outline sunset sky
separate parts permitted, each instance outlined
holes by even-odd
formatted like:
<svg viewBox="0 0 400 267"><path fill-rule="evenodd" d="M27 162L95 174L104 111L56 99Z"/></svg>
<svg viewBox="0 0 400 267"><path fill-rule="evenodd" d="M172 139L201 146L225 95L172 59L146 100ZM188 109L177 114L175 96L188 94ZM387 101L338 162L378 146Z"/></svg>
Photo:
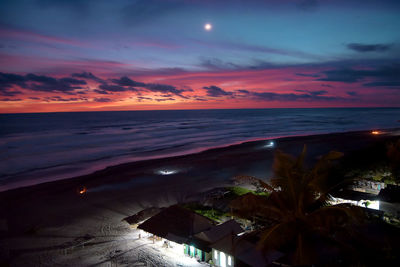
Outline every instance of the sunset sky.
<svg viewBox="0 0 400 267"><path fill-rule="evenodd" d="M123 0L119 1L99 0L1 0L0 5L0 113L117 110L232 108L308 107L400 107L400 0L198 0ZM204 28L207 22L213 26L209 31Z"/></svg>

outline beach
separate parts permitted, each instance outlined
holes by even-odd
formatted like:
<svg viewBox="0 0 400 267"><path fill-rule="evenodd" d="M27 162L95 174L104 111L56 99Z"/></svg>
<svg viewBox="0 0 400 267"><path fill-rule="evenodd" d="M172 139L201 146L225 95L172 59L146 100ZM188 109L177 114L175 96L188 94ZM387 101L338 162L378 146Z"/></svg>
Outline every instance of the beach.
<svg viewBox="0 0 400 267"><path fill-rule="evenodd" d="M274 139L274 145L270 144L271 140L261 140L208 150L200 153L174 157L121 164L88 175L11 190L0 193L0 258L14 266L36 265L45 266L110 266L114 263L120 265L133 263L141 258L152 257L149 261L178 264L166 258L157 258L160 253L150 253L151 248L145 239L138 239L137 234L123 219L149 207L165 207L173 204L187 202L201 197L201 193L214 188L232 185L232 178L238 175L252 175L268 181L272 174L272 166L274 151L278 149L293 155L298 154L306 143L308 151L308 160L310 164L320 156L332 150L343 152L346 156L356 151L397 139L400 130L384 130L378 135L372 135L370 131L364 131L293 137ZM68 246L78 239L86 237L89 241L86 245L68 250ZM84 194L78 194L83 188L87 190Z"/></svg>

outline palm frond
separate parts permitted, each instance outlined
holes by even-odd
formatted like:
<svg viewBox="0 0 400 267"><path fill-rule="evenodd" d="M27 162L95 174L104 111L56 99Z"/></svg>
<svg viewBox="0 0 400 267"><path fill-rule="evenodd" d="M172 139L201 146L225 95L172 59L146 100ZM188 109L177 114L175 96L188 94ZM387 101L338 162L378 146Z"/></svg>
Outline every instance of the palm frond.
<svg viewBox="0 0 400 267"><path fill-rule="evenodd" d="M270 192L275 191L275 188L262 180L253 176L245 175L238 175L233 178L236 184L240 185L243 184L250 184L254 186L258 189L262 191L268 191Z"/></svg>

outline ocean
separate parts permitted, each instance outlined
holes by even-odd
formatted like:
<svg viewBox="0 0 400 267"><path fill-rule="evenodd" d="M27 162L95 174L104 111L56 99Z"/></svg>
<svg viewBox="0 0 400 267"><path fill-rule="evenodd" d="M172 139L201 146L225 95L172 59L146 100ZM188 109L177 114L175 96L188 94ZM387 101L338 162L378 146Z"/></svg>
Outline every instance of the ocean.
<svg viewBox="0 0 400 267"><path fill-rule="evenodd" d="M98 112L39 113L29 114L0 114L0 191L55 180L69 178L93 172L112 165L128 162L188 154L247 141L292 136L377 129L396 128L400 126L400 108L328 108L326 109L268 109L210 110L132 111Z"/></svg>

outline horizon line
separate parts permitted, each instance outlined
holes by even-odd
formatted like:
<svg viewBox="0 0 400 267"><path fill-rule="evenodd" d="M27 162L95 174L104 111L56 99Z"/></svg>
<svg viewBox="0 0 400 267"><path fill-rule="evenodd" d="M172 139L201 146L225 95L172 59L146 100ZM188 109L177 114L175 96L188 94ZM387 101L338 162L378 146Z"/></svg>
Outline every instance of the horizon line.
<svg viewBox="0 0 400 267"><path fill-rule="evenodd" d="M400 109L400 107L393 107L375 106L377 107L371 106L362 106L360 107L284 107L256 108L215 108L207 109L209 108L191 109L163 109L141 110L93 110L71 111L64 111L42 112L25 112L3 113L0 112L0 115L26 114L42 114L63 113L78 113L101 112L140 112L145 111L143 112L152 111L188 111L211 110L255 110L278 109L368 109Z"/></svg>

